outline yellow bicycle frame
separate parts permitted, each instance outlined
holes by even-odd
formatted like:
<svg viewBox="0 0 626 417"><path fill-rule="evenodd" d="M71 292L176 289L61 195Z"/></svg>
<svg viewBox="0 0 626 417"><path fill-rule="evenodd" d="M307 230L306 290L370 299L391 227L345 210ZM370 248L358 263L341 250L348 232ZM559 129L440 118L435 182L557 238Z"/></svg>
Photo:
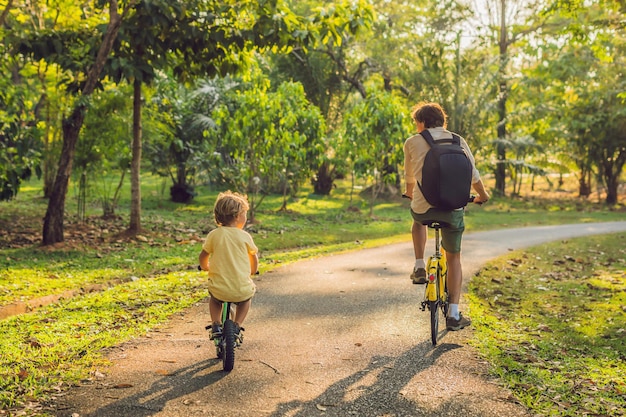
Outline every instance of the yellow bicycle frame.
<svg viewBox="0 0 626 417"><path fill-rule="evenodd" d="M447 276L447 263L445 251L441 250L441 257L431 256L429 259L427 267L427 280L428 280L425 291L425 299L429 301L437 301L438 299L445 302L445 288ZM437 295L437 289L440 295ZM438 288L436 287L438 283Z"/></svg>

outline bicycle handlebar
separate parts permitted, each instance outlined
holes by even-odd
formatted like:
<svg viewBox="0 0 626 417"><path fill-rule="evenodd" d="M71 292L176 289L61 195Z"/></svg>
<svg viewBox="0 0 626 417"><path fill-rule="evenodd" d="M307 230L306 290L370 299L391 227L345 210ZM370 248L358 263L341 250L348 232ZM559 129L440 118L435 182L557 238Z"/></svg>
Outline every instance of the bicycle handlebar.
<svg viewBox="0 0 626 417"><path fill-rule="evenodd" d="M200 265L197 265L197 269L198 271L202 271L202 269ZM258 275L261 273L257 270L254 275Z"/></svg>

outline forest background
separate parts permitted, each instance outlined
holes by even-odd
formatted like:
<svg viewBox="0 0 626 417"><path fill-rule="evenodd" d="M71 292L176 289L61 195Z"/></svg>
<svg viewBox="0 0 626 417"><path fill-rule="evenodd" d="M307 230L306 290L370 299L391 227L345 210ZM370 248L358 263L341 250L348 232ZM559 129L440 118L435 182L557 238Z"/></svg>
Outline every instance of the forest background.
<svg viewBox="0 0 626 417"><path fill-rule="evenodd" d="M481 171L495 179L493 191L498 195L521 196L524 177L532 183L537 176L552 178L570 174L577 176L579 196L601 193L607 205L617 204L620 178L626 158L626 140L624 2L612 1L480 1L415 2L365 1L328 2L306 1L206 1L40 2L0 1L1 74L0 84L0 199L12 199L19 191L22 181L35 175L42 179L48 206L41 235L44 246L63 241L65 201L71 178L78 189L80 217L88 201L98 200L105 216L114 216L121 186L130 172L132 202L128 228L130 234L141 232L141 169L171 179L170 194L173 201L190 202L199 184L245 192L251 197L251 219L267 194L284 195L283 210L305 182L312 181L315 194L330 195L337 179L352 178L353 184L366 183L373 201L391 185L400 188L402 143L413 131L409 113L416 101L439 101L450 115L449 128L463 135L473 149Z"/></svg>

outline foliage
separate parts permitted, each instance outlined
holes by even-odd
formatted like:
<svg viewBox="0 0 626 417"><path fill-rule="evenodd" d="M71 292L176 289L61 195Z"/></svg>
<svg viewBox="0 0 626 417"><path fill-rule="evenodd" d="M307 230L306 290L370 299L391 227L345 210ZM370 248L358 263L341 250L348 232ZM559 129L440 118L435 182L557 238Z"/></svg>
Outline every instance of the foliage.
<svg viewBox="0 0 626 417"><path fill-rule="evenodd" d="M570 416L589 415L620 416L626 406L624 380L626 347L623 334L626 328L624 309L626 283L623 272L626 267L623 248L626 234L580 238L559 245L551 244L512 253L485 266L470 282L472 316L476 327L475 343L492 364L494 373L505 381L519 400L537 415L555 415Z"/></svg>
<svg viewBox="0 0 626 417"><path fill-rule="evenodd" d="M93 179L100 180L107 177L102 173L115 172L121 172L122 181L129 167L131 155L129 145L132 134L130 130L130 112L129 103L127 99L128 89L113 87L104 91L96 92L93 98L93 104L86 116L85 121L76 150L74 161L75 171L79 183L85 182L85 186L89 188L87 183ZM114 215L119 194L113 191L113 196L110 184L105 184L99 197L103 210L103 215L108 216Z"/></svg>
<svg viewBox="0 0 626 417"><path fill-rule="evenodd" d="M624 55L624 31L617 5L614 1L588 7L573 3L564 9L552 10L546 12L556 15L565 22L560 31L541 38L542 52L535 65L529 68L527 83L539 92L539 115L546 117L552 126L543 140L557 149L562 149L563 157L571 158L578 170L581 197L591 194L593 178L599 178L599 185L606 187L606 203L614 204L617 191L615 179L620 177L626 158L625 140L622 127L626 118L623 103L617 96L626 89L620 70ZM551 79L550 85L542 86L539 79Z"/></svg>
<svg viewBox="0 0 626 417"><path fill-rule="evenodd" d="M146 157L151 163L151 171L156 174L170 177L172 181L170 192L172 201L188 203L195 195L194 188L197 178L203 175L206 181L220 183L224 181L225 172L220 172L220 160L215 135L211 134L217 126L210 116L211 112L224 100L229 90L237 85L227 79L213 79L200 81L198 86L186 87L164 76L156 83L156 91L151 100L151 104L148 108L151 123L156 125L151 130L150 140L146 143Z"/></svg>
<svg viewBox="0 0 626 417"><path fill-rule="evenodd" d="M342 142L338 146L337 152L347 158L355 175L366 180L371 183L370 214L372 216L374 203L385 186L391 184L399 184L399 166L403 158L402 145L408 135L410 123L410 118L401 102L389 92L374 92L365 99L356 102L345 117L344 122Z"/></svg>
<svg viewBox="0 0 626 417"><path fill-rule="evenodd" d="M221 105L214 111L212 116L218 127L217 133L222 139L222 144L240 171L239 177L244 181L239 191L248 192L251 204L250 219L254 221L254 216L265 194L278 190L283 194L283 211L286 207L288 194L295 194L310 175L312 169L318 165L318 159L323 152L324 121L318 109L307 102L302 85L295 83L283 83L274 91L270 91L267 84L261 79L264 86L258 85L254 88L236 92L233 98L234 102L233 106Z"/></svg>

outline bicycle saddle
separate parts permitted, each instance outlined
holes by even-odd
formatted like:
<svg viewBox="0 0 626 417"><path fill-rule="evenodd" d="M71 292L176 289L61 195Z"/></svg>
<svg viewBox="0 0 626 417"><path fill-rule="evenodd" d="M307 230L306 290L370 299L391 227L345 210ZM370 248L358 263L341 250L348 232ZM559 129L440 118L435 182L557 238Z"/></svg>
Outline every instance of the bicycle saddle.
<svg viewBox="0 0 626 417"><path fill-rule="evenodd" d="M442 221L434 220L428 220L421 223L431 228L442 228L450 226L448 225L450 224Z"/></svg>

